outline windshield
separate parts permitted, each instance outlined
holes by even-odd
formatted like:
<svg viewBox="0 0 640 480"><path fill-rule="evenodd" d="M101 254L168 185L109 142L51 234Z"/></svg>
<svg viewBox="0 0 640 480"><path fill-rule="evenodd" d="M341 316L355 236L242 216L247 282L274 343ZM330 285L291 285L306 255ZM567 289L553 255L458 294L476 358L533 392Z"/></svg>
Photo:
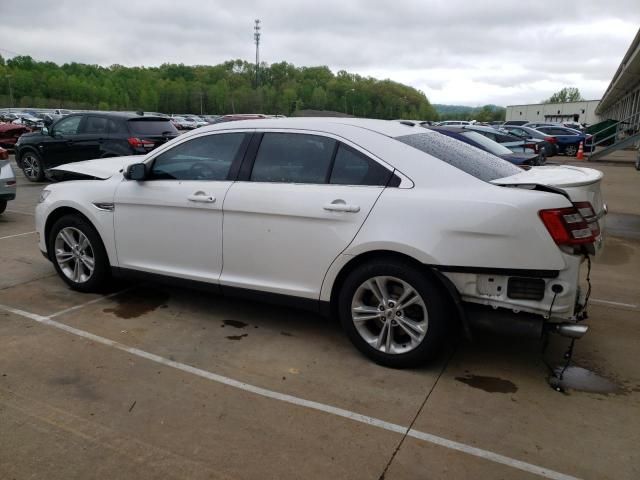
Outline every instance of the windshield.
<svg viewBox="0 0 640 480"><path fill-rule="evenodd" d="M178 132L174 125L169 121L164 119L136 119L128 121L129 127L133 134L144 135L177 135Z"/></svg>
<svg viewBox="0 0 640 480"><path fill-rule="evenodd" d="M508 177L523 172L520 168L496 156L461 141L439 133L421 133L397 137L396 140L415 148L449 164L481 180L488 182L500 178Z"/></svg>
<svg viewBox="0 0 640 480"><path fill-rule="evenodd" d="M491 153L495 155L503 155L512 153L509 149L492 140L477 132L471 131L467 131L460 134L466 137L480 145Z"/></svg>

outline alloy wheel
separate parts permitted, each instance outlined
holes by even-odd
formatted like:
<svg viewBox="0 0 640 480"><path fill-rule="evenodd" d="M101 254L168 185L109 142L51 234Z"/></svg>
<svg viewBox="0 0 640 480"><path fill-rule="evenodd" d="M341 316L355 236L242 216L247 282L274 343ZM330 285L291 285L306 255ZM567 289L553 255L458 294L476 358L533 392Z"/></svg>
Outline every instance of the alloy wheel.
<svg viewBox="0 0 640 480"><path fill-rule="evenodd" d="M418 347L424 339L427 332L429 322L427 309L423 299L416 289L406 282L398 278L390 276L377 276L369 279L360 285L356 290L353 296L351 306L351 317L358 334L372 347L379 351L389 354L401 354L409 352Z"/></svg>
<svg viewBox="0 0 640 480"><path fill-rule="evenodd" d="M33 154L27 153L22 159L22 168L25 175L30 179L38 179L40 175L40 166L39 161Z"/></svg>
<svg viewBox="0 0 640 480"><path fill-rule="evenodd" d="M568 156L575 156L577 153L578 148L574 145L568 145L565 150L565 154Z"/></svg>
<svg viewBox="0 0 640 480"><path fill-rule="evenodd" d="M61 271L67 278L76 283L86 283L91 277L95 268L95 257L93 249L89 240L85 234L77 228L71 227L65 227L59 231L55 239L54 249L56 261Z"/></svg>

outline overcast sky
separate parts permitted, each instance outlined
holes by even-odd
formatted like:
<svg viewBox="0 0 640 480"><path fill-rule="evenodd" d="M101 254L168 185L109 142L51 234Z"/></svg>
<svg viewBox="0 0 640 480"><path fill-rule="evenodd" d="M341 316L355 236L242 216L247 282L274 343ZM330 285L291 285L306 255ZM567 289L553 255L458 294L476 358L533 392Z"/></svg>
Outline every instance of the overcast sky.
<svg viewBox="0 0 640 480"><path fill-rule="evenodd" d="M254 60L253 19L262 19L261 59L269 63L287 61L299 66L327 65L333 69L397 80L424 91L432 103L479 105L490 103L501 105L538 102L564 86L577 86L588 100L600 98L640 25L640 0L521 1L441 0L262 0L187 0L182 2L166 0L55 0L0 0L0 53L7 58L17 53L59 63L70 62L155 66L167 62L191 64L215 64L232 58Z"/></svg>

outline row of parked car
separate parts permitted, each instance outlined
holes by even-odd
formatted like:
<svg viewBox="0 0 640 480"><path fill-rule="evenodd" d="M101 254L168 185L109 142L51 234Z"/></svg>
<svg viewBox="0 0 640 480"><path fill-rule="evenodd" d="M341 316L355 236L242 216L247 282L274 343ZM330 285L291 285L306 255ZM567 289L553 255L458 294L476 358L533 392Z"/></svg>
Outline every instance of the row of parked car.
<svg viewBox="0 0 640 480"><path fill-rule="evenodd" d="M523 147L525 152L532 153L539 153L545 158L551 157L560 154L568 156L576 156L581 142L585 153L591 152L594 148L592 135L585 133L581 130L557 123L525 122L520 121L506 122L495 122L490 125L482 125L476 122L460 121L445 121L435 124L428 122L417 122L427 128L435 128L446 129L460 133L464 131L474 131L514 151L521 152Z"/></svg>

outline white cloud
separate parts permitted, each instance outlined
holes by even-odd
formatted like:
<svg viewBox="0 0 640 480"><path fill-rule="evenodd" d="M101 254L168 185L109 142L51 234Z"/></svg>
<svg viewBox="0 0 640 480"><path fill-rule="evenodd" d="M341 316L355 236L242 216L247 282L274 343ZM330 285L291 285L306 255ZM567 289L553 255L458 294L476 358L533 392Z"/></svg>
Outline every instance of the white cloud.
<svg viewBox="0 0 640 480"><path fill-rule="evenodd" d="M254 17L263 20L262 60L269 62L287 61L299 66L327 65L332 68L404 82L424 91L433 103L500 104L537 102L564 86L577 86L586 98L598 98L607 86L640 23L640 10L636 0L590 0L518 2L513 1L413 0L350 0L299 1L291 0L248 1L238 2L195 0L184 2L157 0L153 2L114 0L107 2L72 0L57 1L31 0L27 4L13 0L4 0L2 8L3 27L0 31L0 53L16 52L30 55L39 60L151 66L163 63L212 64L235 58L253 59L252 29Z"/></svg>

